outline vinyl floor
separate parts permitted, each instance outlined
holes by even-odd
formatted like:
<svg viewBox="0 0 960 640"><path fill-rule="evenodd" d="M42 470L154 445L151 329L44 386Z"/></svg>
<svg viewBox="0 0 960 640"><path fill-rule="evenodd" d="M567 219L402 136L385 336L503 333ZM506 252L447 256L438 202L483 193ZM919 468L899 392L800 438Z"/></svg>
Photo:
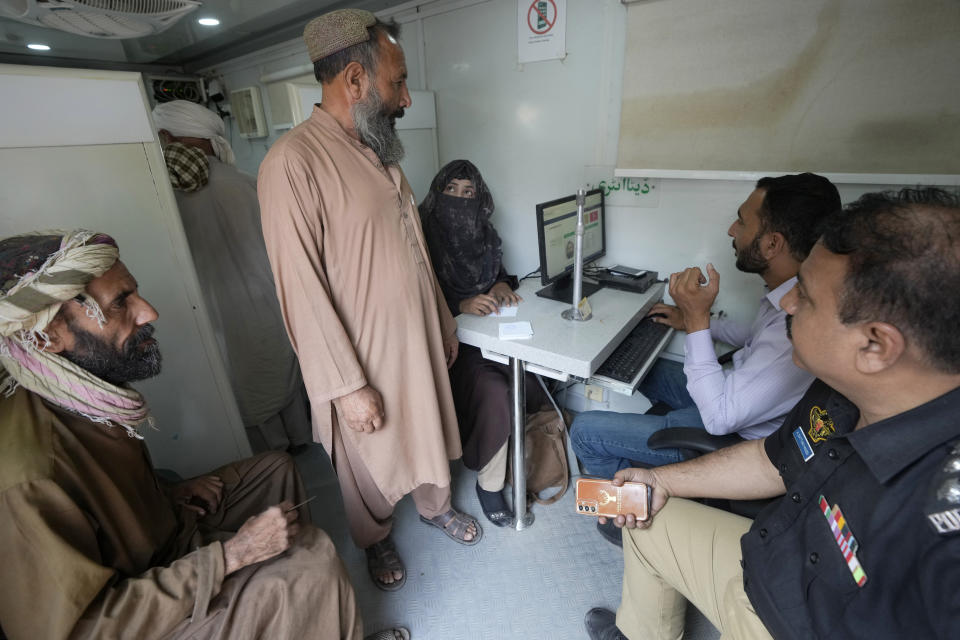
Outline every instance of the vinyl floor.
<svg viewBox="0 0 960 640"><path fill-rule="evenodd" d="M320 445L311 445L295 457L309 494L318 496L310 505L314 522L331 536L351 577L362 612L366 633L399 624L409 629L413 640L587 640L582 618L591 607L600 606L615 610L619 603L623 562L621 550L605 541L596 533L594 520L575 513L573 490L552 506L534 505L535 522L524 531L495 527L483 517L474 489L476 475L457 462L453 463L454 505L477 517L483 527L483 540L475 546L462 546L447 538L442 532L420 522L411 498L401 500L395 513L394 540L407 568L407 582L400 591L388 593L376 589L367 573L365 555L349 538L341 498L329 459ZM714 640L720 637L715 628L691 605L687 617L686 640Z"/></svg>

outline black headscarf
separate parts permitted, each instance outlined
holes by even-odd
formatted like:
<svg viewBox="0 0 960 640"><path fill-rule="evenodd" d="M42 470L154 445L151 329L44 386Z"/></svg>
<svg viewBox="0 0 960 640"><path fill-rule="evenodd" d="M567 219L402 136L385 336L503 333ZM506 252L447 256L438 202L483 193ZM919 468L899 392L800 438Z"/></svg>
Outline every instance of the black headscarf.
<svg viewBox="0 0 960 640"><path fill-rule="evenodd" d="M467 160L455 160L444 166L433 180L428 193L419 207L423 228L435 271L448 303L454 312L459 301L486 292L500 279L502 254L501 240L490 221L494 208L492 197L478 169ZM444 193L445 187L454 179L471 180L477 197L471 199L451 196Z"/></svg>

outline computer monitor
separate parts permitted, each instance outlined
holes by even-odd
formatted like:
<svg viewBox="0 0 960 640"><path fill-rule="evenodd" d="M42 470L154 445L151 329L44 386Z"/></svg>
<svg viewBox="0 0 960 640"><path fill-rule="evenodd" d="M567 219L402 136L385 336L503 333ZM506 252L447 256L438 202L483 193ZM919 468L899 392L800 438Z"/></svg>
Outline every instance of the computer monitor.
<svg viewBox="0 0 960 640"><path fill-rule="evenodd" d="M576 195L565 197L536 205L538 239L540 256L541 281L545 288L537 292L538 296L572 303L572 278L576 238L577 216L578 209ZM586 192L584 208L583 264L587 264L605 255L604 195L600 188ZM582 284L582 296L589 296L601 287L585 280Z"/></svg>

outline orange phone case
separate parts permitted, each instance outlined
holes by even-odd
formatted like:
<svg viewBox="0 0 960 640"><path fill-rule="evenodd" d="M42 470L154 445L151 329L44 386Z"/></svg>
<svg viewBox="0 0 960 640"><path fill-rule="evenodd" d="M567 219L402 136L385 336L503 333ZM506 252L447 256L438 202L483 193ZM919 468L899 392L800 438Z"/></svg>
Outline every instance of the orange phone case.
<svg viewBox="0 0 960 640"><path fill-rule="evenodd" d="M652 494L652 487L644 483L634 482L627 482L621 487L613 485L610 480L601 479L579 478L576 483L576 500L577 512L584 515L593 516L615 517L620 514L625 514L633 513L637 519L643 521L648 519Z"/></svg>

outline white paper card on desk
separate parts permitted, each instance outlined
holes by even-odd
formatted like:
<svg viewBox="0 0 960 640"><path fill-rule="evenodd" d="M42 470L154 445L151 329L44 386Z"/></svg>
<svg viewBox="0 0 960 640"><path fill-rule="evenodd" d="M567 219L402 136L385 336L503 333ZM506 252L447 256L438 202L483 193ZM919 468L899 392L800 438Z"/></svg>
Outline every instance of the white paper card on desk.
<svg viewBox="0 0 960 640"><path fill-rule="evenodd" d="M494 317L516 317L519 307L517 306L503 306L505 307L500 307L498 311L491 314Z"/></svg>
<svg viewBox="0 0 960 640"><path fill-rule="evenodd" d="M504 340L510 340L527 339L533 336L533 331L531 323L526 321L506 323L499 323L499 339Z"/></svg>

